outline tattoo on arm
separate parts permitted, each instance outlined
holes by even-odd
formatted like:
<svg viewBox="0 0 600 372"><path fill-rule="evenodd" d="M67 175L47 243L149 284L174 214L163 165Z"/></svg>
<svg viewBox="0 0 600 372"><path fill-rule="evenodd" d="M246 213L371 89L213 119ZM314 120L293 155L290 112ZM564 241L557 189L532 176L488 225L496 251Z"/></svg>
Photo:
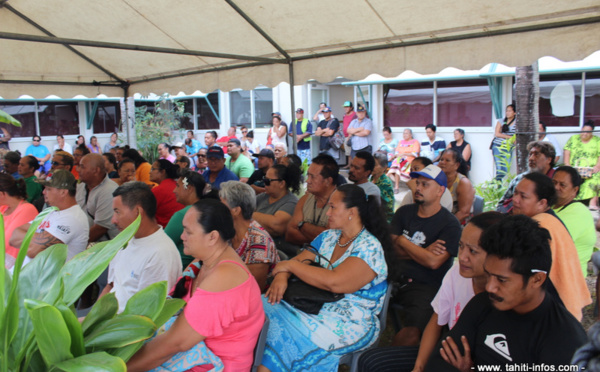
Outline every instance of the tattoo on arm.
<svg viewBox="0 0 600 372"><path fill-rule="evenodd" d="M35 234L31 242L37 245L43 249L47 248L55 244L63 244L63 242L62 241L46 231L43 231L43 232Z"/></svg>

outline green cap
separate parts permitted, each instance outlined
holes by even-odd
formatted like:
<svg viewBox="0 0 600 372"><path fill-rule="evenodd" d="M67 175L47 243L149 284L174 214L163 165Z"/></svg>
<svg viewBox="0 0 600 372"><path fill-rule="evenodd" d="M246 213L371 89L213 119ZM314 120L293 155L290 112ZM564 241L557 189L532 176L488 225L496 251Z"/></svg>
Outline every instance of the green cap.
<svg viewBox="0 0 600 372"><path fill-rule="evenodd" d="M343 107L353 107L353 105L351 101L345 101L343 105Z"/></svg>
<svg viewBox="0 0 600 372"><path fill-rule="evenodd" d="M58 169L60 170L55 170L52 174L47 176L45 180L37 180L37 182L45 186L59 189L74 190L76 189L76 180L73 174L66 170Z"/></svg>

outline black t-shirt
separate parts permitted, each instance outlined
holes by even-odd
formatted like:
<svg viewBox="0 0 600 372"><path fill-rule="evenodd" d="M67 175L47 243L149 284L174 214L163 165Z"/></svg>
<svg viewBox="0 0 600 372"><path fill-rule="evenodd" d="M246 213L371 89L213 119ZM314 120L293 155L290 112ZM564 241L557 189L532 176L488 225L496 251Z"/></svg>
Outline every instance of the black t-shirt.
<svg viewBox="0 0 600 372"><path fill-rule="evenodd" d="M446 209L442 207L439 212L432 216L427 218L422 218L418 216L418 204L409 204L398 209L394 215L391 225L392 233L396 235L403 235L413 243L423 248L426 248L438 239L445 241L445 246L447 251L450 255L449 259L437 269L429 269L410 259L399 260L399 272L406 277L411 279L416 283L429 285L439 288L444 276L452 265L453 259L458 253L458 248L461 232L461 227L459 222L453 214Z"/></svg>
<svg viewBox="0 0 600 372"><path fill-rule="evenodd" d="M340 125L338 119L336 118L332 118L329 122L329 124L327 120L323 120L318 124L318 128L325 129L332 129L334 134L338 130ZM331 147L329 143L329 139L330 137L321 136L320 139L320 151L328 150Z"/></svg>
<svg viewBox="0 0 600 372"><path fill-rule="evenodd" d="M265 173L260 169L256 169L253 173L249 179L247 180L247 184L250 185L254 185L258 187L265 187L263 179L265 177Z"/></svg>
<svg viewBox="0 0 600 372"><path fill-rule="evenodd" d="M464 334L470 346L472 360L476 366L491 365L501 365L504 371L506 363L511 365L527 363L531 369L533 364L560 365L569 365L575 351L587 341L585 331L579 322L551 295L547 293L542 303L534 310L526 314L518 314L513 311L500 311L494 308L486 292L477 295L467 304L460 316L458 321L449 333L463 354L464 352L460 338ZM424 371L456 371L453 367L444 361L440 355L441 341L434 350Z"/></svg>

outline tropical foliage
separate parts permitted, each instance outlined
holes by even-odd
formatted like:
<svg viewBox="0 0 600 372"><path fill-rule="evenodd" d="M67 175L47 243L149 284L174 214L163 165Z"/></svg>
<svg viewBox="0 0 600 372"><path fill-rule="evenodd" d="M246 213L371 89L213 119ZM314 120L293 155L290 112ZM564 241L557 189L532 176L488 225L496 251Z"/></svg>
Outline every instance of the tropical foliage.
<svg viewBox="0 0 600 372"><path fill-rule="evenodd" d="M105 270L115 254L127 244L139 227L140 217L111 241L103 242L95 245L66 262L67 246L61 243L50 247L21 269L28 246L38 225L52 209L48 208L35 219L25 238L16 261L12 277L6 268L0 272L0 311L2 322L0 326L0 372L15 371L126 371L125 363L143 344L162 325L184 305L182 300L167 299L167 282L156 283L139 292L129 300L123 313L117 314L118 304L114 294L107 294L97 301L82 322L78 320L73 306L84 290ZM0 227L0 260L4 268L4 230ZM0 226L4 225L0 214Z"/></svg>
<svg viewBox="0 0 600 372"><path fill-rule="evenodd" d="M510 172L511 166L511 161L509 161L510 156L514 143L515 135L508 140L504 142L499 148L500 154L497 159L506 167L506 174L501 181L494 179L486 181L475 186L476 194L480 196L484 199L484 206L483 211L495 211L498 203L507 190L510 183L516 176Z"/></svg>

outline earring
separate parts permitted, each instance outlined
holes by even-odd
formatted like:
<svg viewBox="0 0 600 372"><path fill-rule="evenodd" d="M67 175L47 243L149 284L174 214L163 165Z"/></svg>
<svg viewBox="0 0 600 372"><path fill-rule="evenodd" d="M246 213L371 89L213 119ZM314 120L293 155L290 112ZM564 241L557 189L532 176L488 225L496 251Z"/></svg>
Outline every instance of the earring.
<svg viewBox="0 0 600 372"><path fill-rule="evenodd" d="M349 220L353 219L351 218L353 217L349 216Z"/></svg>

